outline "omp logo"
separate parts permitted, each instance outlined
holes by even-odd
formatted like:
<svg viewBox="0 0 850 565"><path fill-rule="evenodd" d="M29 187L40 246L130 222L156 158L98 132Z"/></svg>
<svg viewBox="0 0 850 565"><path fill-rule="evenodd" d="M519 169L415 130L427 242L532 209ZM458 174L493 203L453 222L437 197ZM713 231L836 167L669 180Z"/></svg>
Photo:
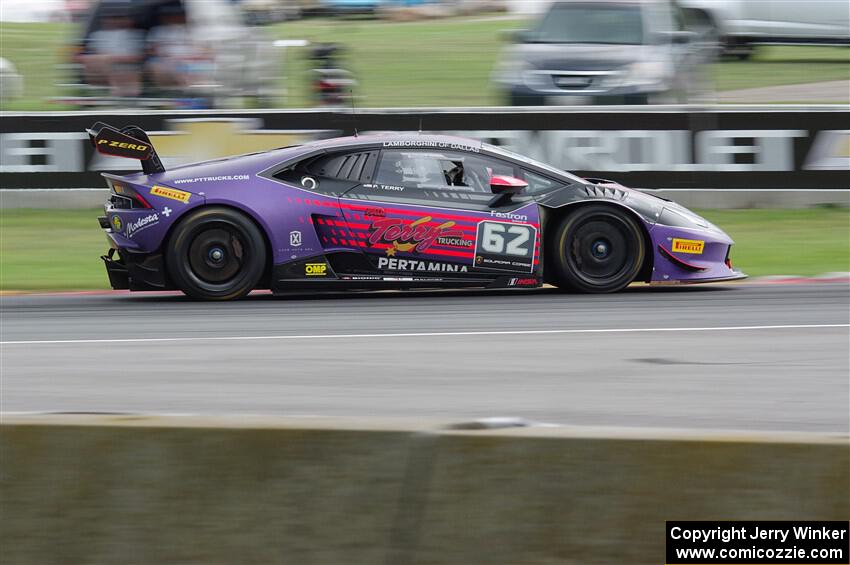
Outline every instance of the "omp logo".
<svg viewBox="0 0 850 565"><path fill-rule="evenodd" d="M157 185L156 185L150 190L150 194L173 200L179 201L183 203L187 203L192 195L188 192Z"/></svg>
<svg viewBox="0 0 850 565"><path fill-rule="evenodd" d="M705 242L701 240L691 240L674 238L672 241L672 250L675 252L693 254L702 254L704 249Z"/></svg>
<svg viewBox="0 0 850 565"><path fill-rule="evenodd" d="M305 276L326 276L327 272L327 263L307 263L305 266Z"/></svg>
<svg viewBox="0 0 850 565"><path fill-rule="evenodd" d="M106 146L111 147L122 148L140 151L146 151L149 147L146 145L140 145L131 143L123 142L119 142L102 139L98 141L98 145L109 144Z"/></svg>

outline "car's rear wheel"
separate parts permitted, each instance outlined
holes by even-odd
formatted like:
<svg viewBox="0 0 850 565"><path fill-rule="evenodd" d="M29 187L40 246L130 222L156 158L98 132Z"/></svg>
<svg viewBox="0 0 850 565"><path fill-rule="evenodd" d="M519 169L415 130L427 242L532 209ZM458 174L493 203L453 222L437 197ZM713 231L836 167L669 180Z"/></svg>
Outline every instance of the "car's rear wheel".
<svg viewBox="0 0 850 565"><path fill-rule="evenodd" d="M168 273L177 286L186 294L195 298L210 300L228 300L242 297L255 288L265 270L266 248L264 238L258 227L245 215L229 208L209 207L191 213L181 221L172 234L166 254Z"/></svg>
<svg viewBox="0 0 850 565"><path fill-rule="evenodd" d="M612 206L591 205L580 207L563 218L548 243L548 254L547 275L555 285L565 289L589 293L606 293L619 291L632 282L640 271L645 257L644 237L642 229L631 215Z"/></svg>

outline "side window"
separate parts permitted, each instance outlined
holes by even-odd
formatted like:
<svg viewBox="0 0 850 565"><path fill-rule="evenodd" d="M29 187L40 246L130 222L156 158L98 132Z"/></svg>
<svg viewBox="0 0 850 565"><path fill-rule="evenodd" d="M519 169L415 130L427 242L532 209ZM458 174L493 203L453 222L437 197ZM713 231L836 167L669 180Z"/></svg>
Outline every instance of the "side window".
<svg viewBox="0 0 850 565"><path fill-rule="evenodd" d="M332 154L320 157L307 163L305 168L307 172L322 177L359 182L370 181L376 158L377 152L362 152L358 153Z"/></svg>
<svg viewBox="0 0 850 565"><path fill-rule="evenodd" d="M379 184L425 189L438 189L490 193L490 178L494 175L514 176L516 171L513 165L495 159L484 157L471 153L452 151L386 150L382 155L375 180Z"/></svg>
<svg viewBox="0 0 850 565"><path fill-rule="evenodd" d="M525 169L522 169L523 180L525 180L528 184L527 194L534 194L547 191L549 190L563 185L563 183Z"/></svg>
<svg viewBox="0 0 850 565"><path fill-rule="evenodd" d="M311 190L321 187L330 191L341 190L346 190L357 184L372 181L378 154L377 150L368 152L324 154L304 159L276 173L274 177L279 180Z"/></svg>

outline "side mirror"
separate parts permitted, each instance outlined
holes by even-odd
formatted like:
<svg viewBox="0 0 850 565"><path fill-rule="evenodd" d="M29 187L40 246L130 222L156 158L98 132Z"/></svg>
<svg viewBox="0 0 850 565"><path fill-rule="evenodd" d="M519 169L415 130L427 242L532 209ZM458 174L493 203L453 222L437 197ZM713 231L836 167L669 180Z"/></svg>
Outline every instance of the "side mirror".
<svg viewBox="0 0 850 565"><path fill-rule="evenodd" d="M491 191L495 196L489 203L489 207L498 207L508 204L513 196L521 193L527 189L528 183L523 180L511 176L495 175L490 178L490 187Z"/></svg>
<svg viewBox="0 0 850 565"><path fill-rule="evenodd" d="M523 180L511 176L495 175L490 178L490 189L493 194L509 194L513 195L521 193L528 187L528 183Z"/></svg>
<svg viewBox="0 0 850 565"><path fill-rule="evenodd" d="M499 36L503 41L513 43L527 43L533 34L529 30L521 29L512 29L500 32Z"/></svg>

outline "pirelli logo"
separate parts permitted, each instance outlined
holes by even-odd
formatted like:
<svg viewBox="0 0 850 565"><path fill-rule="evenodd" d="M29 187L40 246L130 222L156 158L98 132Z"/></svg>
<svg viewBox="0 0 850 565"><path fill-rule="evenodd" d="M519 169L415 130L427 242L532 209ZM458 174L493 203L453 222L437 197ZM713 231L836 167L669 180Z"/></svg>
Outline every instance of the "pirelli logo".
<svg viewBox="0 0 850 565"><path fill-rule="evenodd" d="M157 196L182 202L187 204L191 196L191 193L163 186L156 185L151 189L150 194Z"/></svg>
<svg viewBox="0 0 850 565"><path fill-rule="evenodd" d="M693 240L674 238L672 241L672 251L675 252L693 254L703 254L705 242L701 240Z"/></svg>
<svg viewBox="0 0 850 565"><path fill-rule="evenodd" d="M326 276L327 272L327 263L307 263L305 266L305 276Z"/></svg>

